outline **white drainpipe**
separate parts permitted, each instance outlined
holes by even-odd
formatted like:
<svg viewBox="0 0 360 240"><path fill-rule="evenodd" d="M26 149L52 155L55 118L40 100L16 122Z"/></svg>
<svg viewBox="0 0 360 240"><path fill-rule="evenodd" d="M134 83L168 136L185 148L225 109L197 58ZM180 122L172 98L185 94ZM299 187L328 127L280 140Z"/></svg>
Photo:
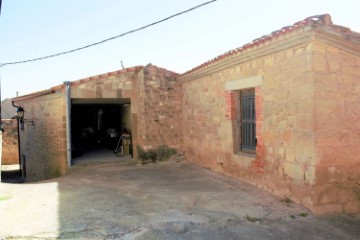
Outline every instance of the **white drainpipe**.
<svg viewBox="0 0 360 240"><path fill-rule="evenodd" d="M68 167L71 167L72 163L71 155L72 151L71 146L71 94L70 92L71 88L71 84L69 81L65 81L67 82L64 82L66 95L66 127L67 145L67 161Z"/></svg>

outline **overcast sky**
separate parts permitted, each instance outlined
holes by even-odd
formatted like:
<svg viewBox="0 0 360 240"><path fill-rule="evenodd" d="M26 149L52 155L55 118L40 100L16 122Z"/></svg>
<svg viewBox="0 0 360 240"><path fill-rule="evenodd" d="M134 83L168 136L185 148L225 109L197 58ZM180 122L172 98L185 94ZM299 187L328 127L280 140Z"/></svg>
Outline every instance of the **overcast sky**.
<svg viewBox="0 0 360 240"><path fill-rule="evenodd" d="M180 73L184 72L220 54L243 45L255 39L280 28L292 24L309 16L326 13L330 13L335 24L346 26L360 33L360 0L303 0L299 1L283 0L219 0L209 5L142 31L78 52L47 60L24 64L3 66L0 70L2 89L2 98L14 97L18 90L20 95L49 88L67 81L71 81L120 69L122 60L125 67L152 64ZM207 1L207 0L52 0L3 0L0 21L0 63L30 59L68 50L99 41L148 24Z"/></svg>

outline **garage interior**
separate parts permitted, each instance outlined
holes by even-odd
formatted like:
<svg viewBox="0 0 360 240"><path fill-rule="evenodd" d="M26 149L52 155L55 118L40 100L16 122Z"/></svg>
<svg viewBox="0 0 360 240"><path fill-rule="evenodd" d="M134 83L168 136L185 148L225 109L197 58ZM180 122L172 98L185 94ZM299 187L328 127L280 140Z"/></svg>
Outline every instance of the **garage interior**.
<svg viewBox="0 0 360 240"><path fill-rule="evenodd" d="M72 99L71 116L72 158L75 160L81 156L96 155L98 158L101 154L121 156L132 156L131 131L131 114L130 99Z"/></svg>

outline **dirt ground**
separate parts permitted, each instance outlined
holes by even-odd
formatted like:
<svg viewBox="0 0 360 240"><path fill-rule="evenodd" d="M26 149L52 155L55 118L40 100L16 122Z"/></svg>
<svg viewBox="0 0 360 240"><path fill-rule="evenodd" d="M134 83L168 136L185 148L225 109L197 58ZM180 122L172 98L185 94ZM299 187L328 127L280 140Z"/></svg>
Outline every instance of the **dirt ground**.
<svg viewBox="0 0 360 240"><path fill-rule="evenodd" d="M170 162L150 165L138 166L132 161L120 161L109 163L92 163L75 165L66 176L56 179L28 184L18 184L0 183L0 239L142 239L146 240L171 239L239 239L243 240L258 239L305 239L327 239L360 239L360 215L327 215L315 216L306 209L286 199L279 198L248 184L219 175L186 162Z"/></svg>

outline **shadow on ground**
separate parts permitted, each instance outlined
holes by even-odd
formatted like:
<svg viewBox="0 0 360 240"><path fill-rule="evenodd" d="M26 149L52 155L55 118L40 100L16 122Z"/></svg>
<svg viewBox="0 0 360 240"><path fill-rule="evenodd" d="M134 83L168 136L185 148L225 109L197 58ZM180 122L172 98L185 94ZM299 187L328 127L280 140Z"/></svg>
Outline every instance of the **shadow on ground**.
<svg viewBox="0 0 360 240"><path fill-rule="evenodd" d="M83 164L74 166L66 176L50 181L45 181L34 184L4 184L0 186L10 197L4 201L0 201L0 212L5 212L7 219L0 218L0 237L10 237L32 239L171 239L280 239L360 239L360 215L329 215L315 216L306 209L287 200L281 199L248 184L219 175L186 162L170 162L151 165L139 166L133 161L126 160L120 162Z"/></svg>

